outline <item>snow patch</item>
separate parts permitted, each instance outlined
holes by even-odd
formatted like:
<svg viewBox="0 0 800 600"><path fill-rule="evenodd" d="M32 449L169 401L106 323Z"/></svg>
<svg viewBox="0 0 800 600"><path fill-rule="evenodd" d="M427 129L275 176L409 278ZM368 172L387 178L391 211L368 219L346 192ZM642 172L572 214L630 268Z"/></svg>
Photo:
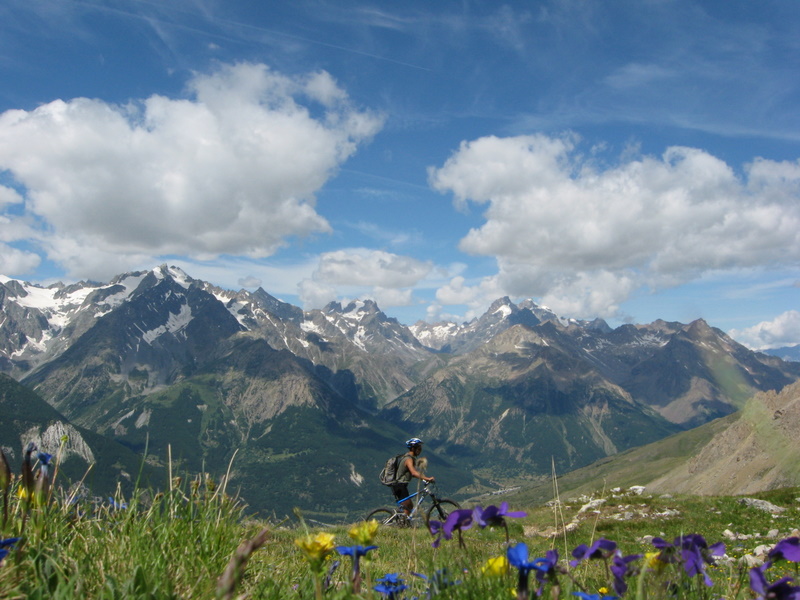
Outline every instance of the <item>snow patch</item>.
<svg viewBox="0 0 800 600"><path fill-rule="evenodd" d="M189 304L183 304L178 315L170 313L166 324L149 331L143 333L142 338L146 343L151 344L157 338L166 333L177 333L184 329L191 321L193 317Z"/></svg>

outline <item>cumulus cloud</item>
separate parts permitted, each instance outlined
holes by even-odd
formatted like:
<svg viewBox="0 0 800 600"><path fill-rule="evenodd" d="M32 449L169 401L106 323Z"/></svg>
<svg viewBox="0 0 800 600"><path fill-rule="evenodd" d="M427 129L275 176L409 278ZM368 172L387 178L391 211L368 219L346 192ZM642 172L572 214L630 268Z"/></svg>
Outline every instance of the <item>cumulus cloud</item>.
<svg viewBox="0 0 800 600"><path fill-rule="evenodd" d="M41 259L37 254L27 251L20 250L4 243L0 242L0 274L14 276L30 272L40 265ZM1 225L3 220L0 220Z"/></svg>
<svg viewBox="0 0 800 600"><path fill-rule="evenodd" d="M487 137L463 143L442 167L429 169L430 184L437 190L454 194L455 203L486 205L484 226L472 229L460 242L460 248L469 254L495 256L499 270L492 282L511 297L542 297L555 311L576 316L615 316L619 306L634 291L644 286L656 289L685 283L712 271L794 264L800 259L800 162L777 162L761 159L745 166L742 178L725 162L699 149L671 146L661 156L625 157L614 167L601 169L579 151L576 136L553 137L533 135L505 138Z"/></svg>
<svg viewBox="0 0 800 600"><path fill-rule="evenodd" d="M242 278L238 279L238 284L243 288L259 288L262 284L262 279L252 276L247 276Z"/></svg>
<svg viewBox="0 0 800 600"><path fill-rule="evenodd" d="M305 306L314 307L335 299L344 290L360 297L373 297L381 307L409 305L411 301L411 289L434 270L433 263L378 250L359 248L351 248L324 253L320 256L319 263L310 280L306 279L300 284L300 296Z"/></svg>
<svg viewBox="0 0 800 600"><path fill-rule="evenodd" d="M800 312L796 310L789 310L777 316L774 320L761 322L752 327L741 330L732 330L728 333L735 339L748 347L761 350L796 345L800 339Z"/></svg>
<svg viewBox="0 0 800 600"><path fill-rule="evenodd" d="M91 99L56 100L31 111L13 110L0 114L0 165L24 191L25 212L48 228L46 247L50 259L64 266L70 275L100 277L117 273L122 264L137 261L143 256L184 255L205 260L222 254L267 257L283 245L287 237L330 231L330 225L315 209L315 194L359 145L380 130L382 118L351 107L346 94L326 72L289 78L258 64L222 65L211 74L196 74L188 84L188 98L176 99L155 95L122 107ZM0 191L0 205L19 200L5 188Z"/></svg>

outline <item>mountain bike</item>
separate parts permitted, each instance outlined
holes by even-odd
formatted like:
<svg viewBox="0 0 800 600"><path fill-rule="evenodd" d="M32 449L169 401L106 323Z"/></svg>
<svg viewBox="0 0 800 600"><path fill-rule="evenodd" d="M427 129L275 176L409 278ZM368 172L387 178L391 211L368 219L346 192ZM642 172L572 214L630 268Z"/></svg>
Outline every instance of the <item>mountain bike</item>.
<svg viewBox="0 0 800 600"><path fill-rule="evenodd" d="M435 483L425 482L421 490L412 494L405 498L397 500L393 508L383 507L375 509L367 515L366 520L377 520L381 525L399 527L409 527L419 524L424 512L424 520L426 527L431 519L444 521L451 512L460 508L459 504L451 499L437 497L435 490ZM411 512L408 516L401 507L402 503L411 498L414 504ZM430 498L431 505L427 507L426 498Z"/></svg>

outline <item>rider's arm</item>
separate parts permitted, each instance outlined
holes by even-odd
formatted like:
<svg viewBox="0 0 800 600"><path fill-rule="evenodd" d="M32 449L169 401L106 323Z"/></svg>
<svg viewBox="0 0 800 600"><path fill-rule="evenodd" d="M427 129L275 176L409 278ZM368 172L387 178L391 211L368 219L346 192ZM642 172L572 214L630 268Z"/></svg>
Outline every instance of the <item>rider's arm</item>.
<svg viewBox="0 0 800 600"><path fill-rule="evenodd" d="M422 480L428 482L434 481L436 479L433 477L425 477L416 469L414 465L414 461L409 457L405 460L407 461L406 466L410 474L414 477Z"/></svg>

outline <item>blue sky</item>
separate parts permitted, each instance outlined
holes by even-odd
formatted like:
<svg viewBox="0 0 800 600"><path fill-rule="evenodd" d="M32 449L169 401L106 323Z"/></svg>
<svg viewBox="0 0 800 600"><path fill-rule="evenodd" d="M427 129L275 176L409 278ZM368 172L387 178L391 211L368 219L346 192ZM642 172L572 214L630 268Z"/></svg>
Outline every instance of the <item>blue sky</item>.
<svg viewBox="0 0 800 600"><path fill-rule="evenodd" d="M34 282L106 280L116 274L169 262L198 278L232 289L260 287L286 301L311 309L335 299L374 298L385 312L403 322L473 318L498 297L531 298L565 316L645 323L659 318L687 322L701 317L754 348L800 343L800 2L658 0L497 2L364 1L112 0L5 0L0 12L0 273Z"/></svg>

